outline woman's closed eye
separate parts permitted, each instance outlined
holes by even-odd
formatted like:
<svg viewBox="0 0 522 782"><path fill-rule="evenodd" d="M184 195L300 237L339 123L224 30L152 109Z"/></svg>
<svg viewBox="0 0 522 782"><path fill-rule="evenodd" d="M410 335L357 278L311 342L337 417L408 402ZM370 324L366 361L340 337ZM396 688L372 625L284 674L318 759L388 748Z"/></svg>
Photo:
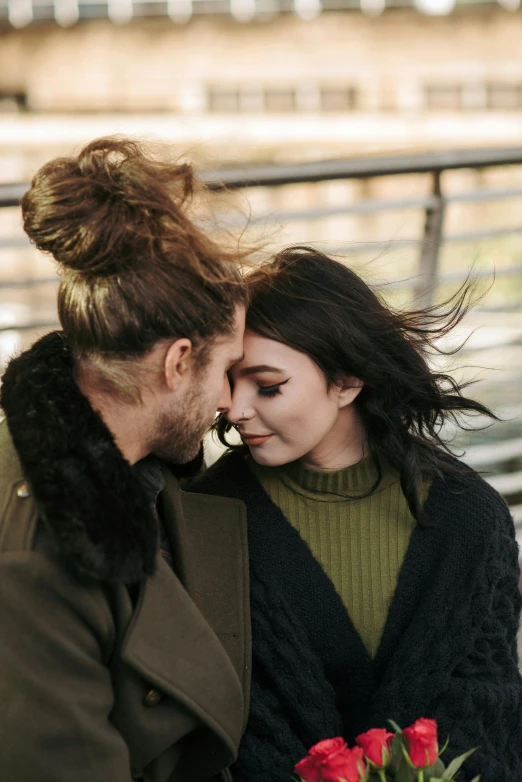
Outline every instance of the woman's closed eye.
<svg viewBox="0 0 522 782"><path fill-rule="evenodd" d="M270 386L259 386L259 391L258 391L261 396L269 397L273 397L281 393L280 388L288 382L290 379L289 377L288 379L279 383L268 385Z"/></svg>

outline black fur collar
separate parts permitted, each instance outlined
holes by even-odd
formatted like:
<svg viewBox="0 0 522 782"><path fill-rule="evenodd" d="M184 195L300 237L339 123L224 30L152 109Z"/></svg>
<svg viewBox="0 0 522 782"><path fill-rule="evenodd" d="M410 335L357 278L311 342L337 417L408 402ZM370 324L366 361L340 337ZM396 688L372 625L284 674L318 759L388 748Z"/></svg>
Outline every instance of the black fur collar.
<svg viewBox="0 0 522 782"><path fill-rule="evenodd" d="M52 530L62 550L79 573L105 581L134 582L154 573L158 536L157 522L143 489L117 447L111 434L74 381L71 352L61 332L53 332L42 338L24 353L10 362L3 378L0 400L22 468L44 520Z"/></svg>

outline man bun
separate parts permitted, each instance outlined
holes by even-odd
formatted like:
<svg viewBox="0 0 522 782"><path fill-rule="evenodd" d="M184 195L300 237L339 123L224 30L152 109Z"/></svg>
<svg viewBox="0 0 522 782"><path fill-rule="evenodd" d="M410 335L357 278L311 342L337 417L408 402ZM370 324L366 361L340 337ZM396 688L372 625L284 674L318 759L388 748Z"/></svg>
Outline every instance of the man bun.
<svg viewBox="0 0 522 782"><path fill-rule="evenodd" d="M203 224L203 217L213 212L213 194L197 180L190 165L153 156L141 142L123 137L106 137L91 142L76 156L58 158L42 166L22 202L25 231L40 250L51 254L62 267L57 306L64 337L74 353L74 360L97 375L101 387L122 397L139 399L138 382L135 377L135 359L144 355L160 340L190 339L198 362L204 362L217 336L235 332L237 307L246 305L246 295L241 276L241 267L248 262L255 248L244 247L236 236L227 244L222 234L214 234L208 220Z"/></svg>
<svg viewBox="0 0 522 782"><path fill-rule="evenodd" d="M166 219L178 220L180 209L195 187L191 166L163 163L148 157L139 142L115 136L96 140L87 145L77 156L57 158L44 165L35 175L30 189L22 198L22 211L25 231L37 248L51 255L63 267L91 276L108 276L129 270L137 264L146 262L157 236L162 234L160 223Z"/></svg>

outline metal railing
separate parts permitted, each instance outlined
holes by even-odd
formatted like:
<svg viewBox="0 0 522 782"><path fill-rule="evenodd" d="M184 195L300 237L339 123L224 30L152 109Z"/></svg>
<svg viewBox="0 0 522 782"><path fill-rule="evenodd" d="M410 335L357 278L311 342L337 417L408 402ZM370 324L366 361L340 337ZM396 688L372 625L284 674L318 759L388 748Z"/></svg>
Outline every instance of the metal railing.
<svg viewBox="0 0 522 782"><path fill-rule="evenodd" d="M448 195L443 192L443 172L461 169L483 170L487 168L522 165L522 147L511 148L466 150L382 157L375 157L281 165L277 164L203 171L200 176L211 190L233 190L263 187L277 188L286 185L346 180L372 180L389 176L399 177L411 174L428 174L431 178L431 192L419 197L382 199L361 199L346 205L264 212L251 215L250 222L287 224L297 221L311 222L330 217L349 215L374 215L388 211L424 210L424 230L421 236L390 241L387 245L395 247L418 247L419 251L416 272L411 280L396 282L391 285L413 285L416 299L420 306L430 305L439 283L464 279L467 272L453 271L441 274L439 267L440 248L446 243L466 242L522 233L522 221L498 228L484 228L447 234L444 229L444 217L449 204L459 202L478 203L522 198L522 171L519 186L506 188L480 188ZM0 208L17 206L28 184L0 184ZM383 242L365 241L332 246L330 251L340 254L383 249ZM11 280L0 283L0 288L26 288L55 283L56 277ZM0 239L0 248L28 246L27 237L22 235ZM522 276L522 261L496 271L498 276ZM36 321L17 324L16 329L34 329L55 323ZM14 328L10 325L0 327L0 331Z"/></svg>
<svg viewBox="0 0 522 782"><path fill-rule="evenodd" d="M335 208L330 207L253 216L253 221L268 221L287 222L293 220L315 220L325 216L366 214L394 210L421 208L425 210L425 224L423 237L394 241L393 247L420 246L416 289L417 299L422 307L430 304L438 283L446 280L464 278L466 274L439 275L438 261L441 246L446 242L459 242L482 239L522 232L522 223L493 229L482 229L451 234L444 234L444 217L448 203L490 201L522 197L522 176L520 187L496 189L485 188L449 195L443 194L442 175L445 171L461 169L481 170L499 166L522 165L522 146L513 148L466 150L348 160L337 160L289 165L271 165L238 169L224 169L204 174L204 179L211 188L226 187L230 189L270 186L349 179L370 179L411 174L430 174L432 179L431 194L419 198L381 199L361 200L347 207ZM336 252L348 251L353 252L382 248L382 242L366 242L335 247ZM503 275L522 275L522 264L501 270Z"/></svg>
<svg viewBox="0 0 522 782"><path fill-rule="evenodd" d="M427 174L431 176L431 192L424 196L410 198L376 199L362 199L343 206L321 206L314 208L265 212L251 215L250 222L287 224L297 220L309 222L333 216L375 214L393 210L422 209L424 213L424 230L422 236L391 241L389 245L395 247L419 247L419 253L414 285L416 298L420 306L430 305L439 283L449 281L457 281L466 277L466 271L440 274L439 263L440 250L444 243L469 241L522 233L522 222L497 228L484 228L449 234L444 231L445 212L449 204L457 202L489 202L522 197L522 173L520 186L500 189L480 188L449 195L444 194L443 172L464 169L482 170L493 167L522 165L522 147L511 148L450 151L387 157L376 157L348 160L332 160L298 164L253 166L222 169L202 172L201 177L211 190L233 190L341 180L365 180L412 174ZM0 207L17 206L28 184L6 184L0 186ZM383 248L383 242L366 241L333 246L331 250L336 253L348 252L352 253ZM56 282L55 276L43 278L12 280L0 283L0 288L24 288ZM0 247L22 247L28 244L27 238L20 236L0 239ZM522 262L499 270L499 276L522 276ZM46 325L41 323L22 323L16 328L32 328ZM411 280L394 284L411 285ZM13 326L0 326L0 331Z"/></svg>

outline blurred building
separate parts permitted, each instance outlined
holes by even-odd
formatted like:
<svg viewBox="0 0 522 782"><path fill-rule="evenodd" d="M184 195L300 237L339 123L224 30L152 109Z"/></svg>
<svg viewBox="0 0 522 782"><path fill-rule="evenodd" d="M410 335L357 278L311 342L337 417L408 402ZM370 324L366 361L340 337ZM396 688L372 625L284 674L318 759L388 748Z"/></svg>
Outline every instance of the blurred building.
<svg viewBox="0 0 522 782"><path fill-rule="evenodd" d="M126 0L0 0L0 178L6 181L23 178L49 155L103 133L122 131L192 146L197 156L226 163L257 159L272 160L346 156L359 153L516 144L522 136L522 14L518 10L519 0L457 4L451 0Z"/></svg>

